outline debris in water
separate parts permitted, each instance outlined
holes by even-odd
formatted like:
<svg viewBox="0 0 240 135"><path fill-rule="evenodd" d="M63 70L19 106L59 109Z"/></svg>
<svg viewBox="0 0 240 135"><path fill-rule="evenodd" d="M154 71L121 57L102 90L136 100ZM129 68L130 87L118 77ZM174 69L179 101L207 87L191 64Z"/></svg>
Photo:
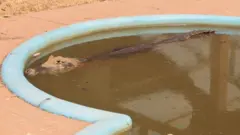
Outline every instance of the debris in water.
<svg viewBox="0 0 240 135"><path fill-rule="evenodd" d="M40 55L42 53L39 52L34 54L33 53L33 57L36 57Z"/></svg>

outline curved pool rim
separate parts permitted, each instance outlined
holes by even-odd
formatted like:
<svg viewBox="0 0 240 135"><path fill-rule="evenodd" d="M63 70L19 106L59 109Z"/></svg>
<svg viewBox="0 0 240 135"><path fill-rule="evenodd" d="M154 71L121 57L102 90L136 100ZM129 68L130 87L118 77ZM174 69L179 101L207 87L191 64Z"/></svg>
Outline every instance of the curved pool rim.
<svg viewBox="0 0 240 135"><path fill-rule="evenodd" d="M118 133L129 130L132 125L132 120L128 115L111 112L92 108L66 101L53 96L46 93L32 85L25 77L23 73L25 67L28 60L33 54L46 47L59 42L58 46L51 50L41 54L45 55L65 47L71 46L77 43L82 43L99 39L114 37L126 36L144 34L150 34L163 33L168 31L171 32L180 32L189 31L189 29L171 29L163 30L143 28L147 26L166 25L173 24L173 25L196 24L208 24L213 25L240 26L240 17L207 15L185 14L183 15L179 14L177 15L159 15L137 16L123 17L103 19L78 23L67 26L38 35L27 41L21 44L16 48L4 59L2 67L2 79L7 88L19 97L32 105L49 112L60 115L63 115L67 117L92 123L91 125L76 133L76 135L109 135ZM101 31L114 29L117 28L130 28L127 31L111 32L101 35ZM74 39L77 37L85 36L87 32L90 36L80 39ZM39 106L40 103L49 97L50 99ZM70 38L75 40L70 42ZM140 26L137 29L136 26ZM97 33L99 35L93 35Z"/></svg>

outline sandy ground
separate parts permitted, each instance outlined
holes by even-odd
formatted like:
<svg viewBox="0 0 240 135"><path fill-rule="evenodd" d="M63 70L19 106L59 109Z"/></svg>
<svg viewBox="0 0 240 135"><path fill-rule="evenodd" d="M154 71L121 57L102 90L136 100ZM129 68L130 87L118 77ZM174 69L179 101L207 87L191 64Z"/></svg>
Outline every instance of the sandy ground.
<svg viewBox="0 0 240 135"><path fill-rule="evenodd" d="M8 17L9 16L23 14L31 12L36 12L45 10L49 10L54 9L66 7L79 5L83 4L90 3L97 1L106 1L104 0L0 0L0 16Z"/></svg>

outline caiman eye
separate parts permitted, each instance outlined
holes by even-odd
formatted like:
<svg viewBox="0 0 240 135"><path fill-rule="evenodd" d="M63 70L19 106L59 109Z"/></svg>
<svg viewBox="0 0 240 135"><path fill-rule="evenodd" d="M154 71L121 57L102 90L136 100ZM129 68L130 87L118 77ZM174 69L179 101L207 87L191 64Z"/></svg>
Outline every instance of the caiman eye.
<svg viewBox="0 0 240 135"><path fill-rule="evenodd" d="M57 59L56 64L62 64L66 62L59 60L58 60Z"/></svg>
<svg viewBox="0 0 240 135"><path fill-rule="evenodd" d="M58 60L57 59L56 64L60 64L61 62L62 61Z"/></svg>

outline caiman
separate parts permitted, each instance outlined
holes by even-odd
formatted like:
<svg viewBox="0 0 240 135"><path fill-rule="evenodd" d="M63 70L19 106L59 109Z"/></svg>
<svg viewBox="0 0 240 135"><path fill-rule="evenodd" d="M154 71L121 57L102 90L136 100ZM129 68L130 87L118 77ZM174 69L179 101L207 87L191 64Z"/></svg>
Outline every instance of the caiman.
<svg viewBox="0 0 240 135"><path fill-rule="evenodd" d="M143 44L124 47L118 48L116 48L110 51L91 56L90 57L77 59L78 58L71 58L59 56L55 56L51 55L46 62L39 66L35 68L29 68L25 70L25 74L28 76L35 76L39 74L46 74L59 75L57 74L68 72L76 68L81 67L85 64L84 63L99 59L121 56L138 53L142 52L146 52L151 50L159 45L164 44L176 42L180 42L185 41L189 39L202 37L205 36L209 36L215 33L215 31L206 31L201 30L197 31L193 31L181 34L178 34L169 38L159 41L153 42L149 44Z"/></svg>

